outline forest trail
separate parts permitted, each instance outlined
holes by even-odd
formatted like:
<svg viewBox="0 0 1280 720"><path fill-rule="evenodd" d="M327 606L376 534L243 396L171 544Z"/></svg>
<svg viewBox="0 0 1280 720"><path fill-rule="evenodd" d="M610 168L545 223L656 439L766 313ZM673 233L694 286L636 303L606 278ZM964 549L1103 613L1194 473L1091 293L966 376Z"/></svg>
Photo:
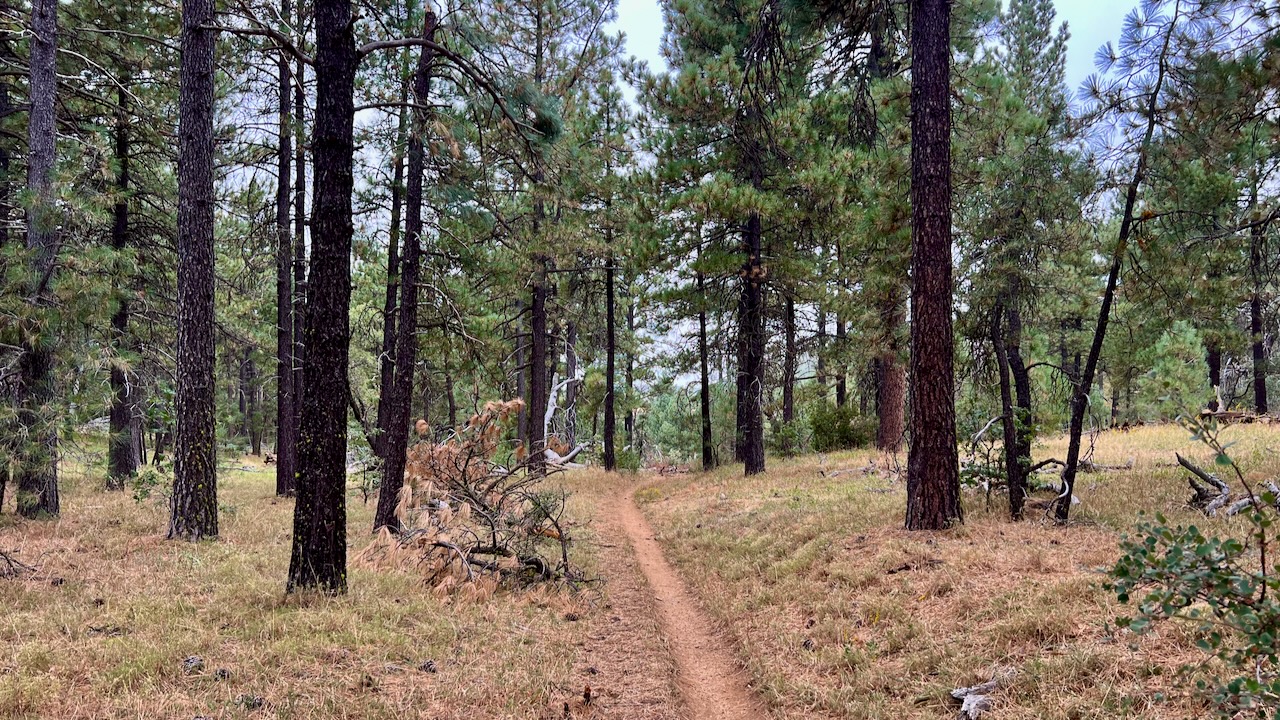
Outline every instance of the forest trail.
<svg viewBox="0 0 1280 720"><path fill-rule="evenodd" d="M651 528L634 499L637 484L631 484L622 490L615 498L616 521L630 542L637 562L650 587L660 624L676 664L679 690L692 720L743 720L767 717L769 712L747 686L747 675L735 660L729 647L719 636L711 623L664 556Z"/></svg>

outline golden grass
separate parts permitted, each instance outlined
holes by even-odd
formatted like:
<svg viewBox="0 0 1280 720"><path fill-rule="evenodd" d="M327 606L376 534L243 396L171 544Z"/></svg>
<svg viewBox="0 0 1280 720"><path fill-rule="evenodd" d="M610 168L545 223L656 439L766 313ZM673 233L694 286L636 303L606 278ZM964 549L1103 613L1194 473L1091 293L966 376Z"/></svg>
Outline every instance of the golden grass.
<svg viewBox="0 0 1280 720"><path fill-rule="evenodd" d="M560 717L563 701L581 694L585 683L617 683L603 667L589 674L588 642L610 624L609 598L596 589L576 594L558 591L503 594L480 604L439 600L414 575L352 567L347 597L286 597L283 591L289 555L292 501L274 498L272 470L249 459L220 474L221 540L197 545L164 540L168 511L161 499L136 504L129 493L102 492L100 478L73 462L64 462L63 519L51 522L27 522L0 515L0 546L40 569L34 577L0 581L0 718L193 718L497 718ZM368 542L372 511L353 491L350 502L351 556ZM592 529L582 526L577 553L590 573L601 571ZM573 501L572 514L581 520L592 514L599 497L590 481ZM658 685L669 679L649 639L633 645L657 664ZM197 654L204 668L187 674L182 660ZM438 672L419 669L430 660ZM644 665L629 669L642 677Z"/></svg>
<svg viewBox="0 0 1280 720"><path fill-rule="evenodd" d="M1017 670L1016 679L996 696L996 718L1185 718L1206 716L1206 707L1194 691L1194 678L1178 674L1179 667L1204 661L1189 627L1169 624L1142 638L1114 630L1114 618L1125 611L1103 587L1103 572L1118 556L1117 539L1136 520L1138 511L1161 512L1177 520L1212 524L1223 534L1243 530L1243 520L1207 520L1183 507L1190 492L1172 457L1175 450L1209 464L1213 454L1194 443L1183 429L1167 425L1099 436L1094 461L1108 465L1135 461L1132 470L1081 475L1073 525L1059 529L1038 516L1025 523L1009 524L1003 495L987 510L982 494L966 493L966 524L948 533L909 533L900 529L906 500L903 481L886 473L819 476L819 469L864 468L873 454L851 453L773 462L769 473L744 480L738 467L653 484L638 494L670 557L728 635L778 717L882 718L938 718L955 713L947 691L984 681L1003 670ZM1262 425L1231 427L1223 433L1250 478L1280 475L1279 430ZM1064 456L1065 440L1055 438L1037 449L1037 457Z"/></svg>

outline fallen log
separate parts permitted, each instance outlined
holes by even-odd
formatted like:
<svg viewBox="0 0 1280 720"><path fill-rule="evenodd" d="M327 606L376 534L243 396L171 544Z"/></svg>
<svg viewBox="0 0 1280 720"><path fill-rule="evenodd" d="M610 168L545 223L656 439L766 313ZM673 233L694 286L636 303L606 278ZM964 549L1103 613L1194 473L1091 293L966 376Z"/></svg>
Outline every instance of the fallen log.
<svg viewBox="0 0 1280 720"><path fill-rule="evenodd" d="M1238 500L1230 505L1224 513L1228 516L1234 516L1255 505L1255 500L1259 501L1263 499L1255 496L1250 496ZM1266 481L1263 485L1275 500L1272 504L1273 508L1280 512L1280 489L1273 481Z"/></svg>
<svg viewBox="0 0 1280 720"><path fill-rule="evenodd" d="M1193 477L1188 477L1188 482L1194 494L1188 501L1189 506L1200 510L1210 517L1215 517L1218 510L1226 506L1230 502L1231 494L1230 488L1223 480L1205 471L1179 454L1174 453L1178 463L1185 469L1192 473Z"/></svg>

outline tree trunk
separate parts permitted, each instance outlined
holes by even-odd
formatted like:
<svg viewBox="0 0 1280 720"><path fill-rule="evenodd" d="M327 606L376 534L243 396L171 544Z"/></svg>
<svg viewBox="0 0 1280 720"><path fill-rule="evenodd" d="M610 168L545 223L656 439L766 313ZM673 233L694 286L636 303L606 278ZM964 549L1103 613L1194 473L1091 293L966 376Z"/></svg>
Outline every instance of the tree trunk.
<svg viewBox="0 0 1280 720"><path fill-rule="evenodd" d="M294 341L293 354L294 444L284 449L292 455L288 462L294 468L292 490L296 496L298 480L298 453L297 444L300 439L300 427L302 410L303 364L305 357L304 334L307 286L307 260L306 241L308 225L306 207L307 188L306 107L306 66L300 59L295 67L293 124L295 129L294 142L294 198L293 319ZM300 6L299 17L303 13Z"/></svg>
<svg viewBox="0 0 1280 720"><path fill-rule="evenodd" d="M399 112L391 194L390 220L386 286L383 311L383 333L380 358L379 398L376 420L376 431L372 436L372 451L382 464L387 462L386 441L385 441L394 412L391 400L394 393L396 366L395 354L398 345L397 324L397 297L400 291L400 227L404 194L404 160L400 148L405 146L408 123L408 107L402 107ZM408 104L407 82L401 89L401 103Z"/></svg>
<svg viewBox="0 0 1280 720"><path fill-rule="evenodd" d="M816 379L818 386L820 401L825 402L827 398L827 383L826 360L827 336L826 327L827 317L825 311L819 308L817 312L817 328L816 337L817 341L816 356Z"/></svg>
<svg viewBox="0 0 1280 720"><path fill-rule="evenodd" d="M943 529L961 521L953 366L951 219L950 0L912 0L911 50L912 58L911 127L912 273L910 388L912 440L908 460L906 528L912 530Z"/></svg>
<svg viewBox="0 0 1280 720"><path fill-rule="evenodd" d="M547 301L549 293L548 258L538 255L533 258L534 272L530 313L530 344L528 381L527 448L528 469L531 474L540 475L545 471L545 452L546 444L544 419L548 400L547 368L548 364Z"/></svg>
<svg viewBox="0 0 1280 720"><path fill-rule="evenodd" d="M578 336L577 323L571 320L566 323L565 345L566 369L565 401L563 406L564 420L564 440L570 449L574 448L577 444L577 410L576 406L578 391L578 359L576 351Z"/></svg>
<svg viewBox="0 0 1280 720"><path fill-rule="evenodd" d="M784 337L783 397L782 418L784 423L789 424L795 420L795 410L794 389L797 372L796 321L794 298L788 293L785 298L784 317Z"/></svg>
<svg viewBox="0 0 1280 720"><path fill-rule="evenodd" d="M895 293L882 308L885 335L881 353L877 356L875 384L878 425L876 443L878 449L887 452L898 452L905 434L906 372L900 358L897 328L904 323L904 307Z"/></svg>
<svg viewBox="0 0 1280 720"><path fill-rule="evenodd" d="M1004 453L1011 520L1022 520L1031 458L1030 425L1031 417L1029 376L1020 354L1021 332L1020 314L1014 305L1006 308L999 302L993 310L991 340L997 361L1001 396Z"/></svg>
<svg viewBox="0 0 1280 720"><path fill-rule="evenodd" d="M313 136L315 188L312 218L313 233L305 318L302 402L298 458L299 486L295 509L293 542L287 592L316 587L332 594L346 591L346 476L349 312L353 226L352 218L354 85L358 59L353 34L354 19L350 0L316 0L314 4L317 97Z"/></svg>
<svg viewBox="0 0 1280 720"><path fill-rule="evenodd" d="M842 408L847 405L847 379L848 369L843 359L847 344L847 334L845 321L837 314L835 332L837 349L840 354L841 360L838 364L835 386L836 405Z"/></svg>
<svg viewBox="0 0 1280 720"><path fill-rule="evenodd" d="M738 334L735 341L736 357L735 388L735 462L745 462L746 457L749 398L749 379L746 371L747 363L746 353L747 333L746 329L749 323L747 306L748 284L744 275L739 291L737 306Z"/></svg>
<svg viewBox="0 0 1280 720"><path fill-rule="evenodd" d="M640 448L636 436L636 417L632 404L634 400L635 364L635 357L632 348L634 342L636 325L635 306L635 297L628 287L628 300L626 314L626 319L628 334L628 347L625 357L625 371L624 378L626 389L627 405L626 414L624 418L624 432L627 445L638 459L640 455Z"/></svg>
<svg viewBox="0 0 1280 720"><path fill-rule="evenodd" d="M615 396L616 374L616 297L614 257L611 250L607 258L606 279L606 375L603 408L603 463L606 471L616 471L616 417ZM606 245L612 246L612 228L606 225Z"/></svg>
<svg viewBox="0 0 1280 720"><path fill-rule="evenodd" d="M297 432L296 428L294 372L293 241L290 223L293 118L291 99L292 74L288 54L281 52L278 62L278 125L276 211L276 234L277 362L276 495L292 496L296 489L295 465ZM286 24L292 21L291 0L281 0L281 16Z"/></svg>
<svg viewBox="0 0 1280 720"><path fill-rule="evenodd" d="M747 257L743 267L742 291L744 298L744 323L740 330L744 337L744 367L740 372L746 383L743 444L744 474L748 476L764 472L765 461L763 407L765 331L764 324L764 296L763 287L765 272L762 260L763 227L760 215L752 211L748 217L745 235Z"/></svg>
<svg viewBox="0 0 1280 720"><path fill-rule="evenodd" d="M1252 291L1250 295L1250 326L1254 401L1255 411L1259 414L1266 414L1268 410L1267 383L1267 363L1263 306L1263 296L1265 281L1263 262L1263 226L1257 223L1258 219L1254 217L1255 223L1250 232L1250 272L1252 283ZM1252 205L1256 205L1256 191Z"/></svg>
<svg viewBox="0 0 1280 720"><path fill-rule="evenodd" d="M402 272L400 308L395 354L394 392L384 399L389 409L382 480L374 523L374 530L385 527L398 532L401 527L395 513L402 487L407 455L413 386L417 355L417 310L419 298L419 276L421 260L423 188L425 156L424 139L428 131L429 118L422 108L430 103L430 75L435 53L424 46L420 53L413 79L415 107L412 112L413 120L408 142L408 173L406 195L406 228ZM424 20L423 39L433 40L436 27L436 15L427 9ZM427 400L424 396L424 419L428 414Z"/></svg>
<svg viewBox="0 0 1280 720"><path fill-rule="evenodd" d="M182 56L179 117L178 300L179 319L177 365L175 472L171 521L168 534L170 539L199 540L218 536L218 507L216 489L214 293L214 148L213 124L215 32L208 27L214 23L215 3L211 0L182 0Z"/></svg>
<svg viewBox="0 0 1280 720"><path fill-rule="evenodd" d="M717 464L712 427L711 406L711 388L709 368L705 279L703 273L699 270L697 278L699 297L699 332L698 339L700 382L700 401L702 464L704 472L715 469Z"/></svg>
<svg viewBox="0 0 1280 720"><path fill-rule="evenodd" d="M129 169L130 152L128 129L130 119L126 111L128 95L122 86L117 92L118 112L115 129L115 159L117 164L116 189L118 195L113 208L112 247L117 259L116 271L112 279L118 304L111 318L111 335L117 360L110 369L110 380L112 399L109 416L109 441L107 489L121 490L136 473L139 462L138 441L135 431L135 384L127 374L125 358L129 349L128 330L130 312L129 289L119 260L127 248L129 231L128 197L130 176Z"/></svg>
<svg viewBox="0 0 1280 720"><path fill-rule="evenodd" d="M521 406L517 414L517 436L520 444L527 452L528 446L528 419L529 413L528 398L528 366L526 353L525 306L523 299L516 299L515 304L517 336L515 340L516 394L525 404Z"/></svg>
<svg viewBox="0 0 1280 720"><path fill-rule="evenodd" d="M1127 189L1124 207L1105 290L1102 299L1090 349L1081 375L1075 383L1072 397L1067 456L1062 473L1063 487L1055 503L1055 520L1062 525L1068 521L1078 464L1089 393L1102 351L1120 273L1133 227L1134 212L1140 188L1144 180L1148 155L1157 122L1156 111L1165 76L1167 58L1176 22L1171 20L1168 25L1156 72L1146 109L1146 130L1140 145L1134 172Z"/></svg>
<svg viewBox="0 0 1280 720"><path fill-rule="evenodd" d="M1214 398L1210 399L1207 406L1210 411L1226 410L1220 407L1216 398L1221 388L1222 380L1222 351L1220 341L1211 338L1206 344L1206 362L1208 369L1208 378L1211 389L1214 393Z"/></svg>

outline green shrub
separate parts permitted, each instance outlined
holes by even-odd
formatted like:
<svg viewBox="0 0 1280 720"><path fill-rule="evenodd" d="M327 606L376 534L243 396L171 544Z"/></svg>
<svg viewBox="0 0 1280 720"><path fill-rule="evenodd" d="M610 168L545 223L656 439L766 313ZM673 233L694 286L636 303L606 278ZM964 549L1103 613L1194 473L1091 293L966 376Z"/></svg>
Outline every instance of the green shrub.
<svg viewBox="0 0 1280 720"><path fill-rule="evenodd" d="M791 457L800 453L806 446L807 440L801 423L793 421L786 423L782 423L773 428L770 437L771 451L785 457Z"/></svg>
<svg viewBox="0 0 1280 720"><path fill-rule="evenodd" d="M878 424L875 418L861 417L853 408L832 406L826 403L820 403L810 411L810 426L812 431L814 451L824 452L865 447L871 444L874 440Z"/></svg>

